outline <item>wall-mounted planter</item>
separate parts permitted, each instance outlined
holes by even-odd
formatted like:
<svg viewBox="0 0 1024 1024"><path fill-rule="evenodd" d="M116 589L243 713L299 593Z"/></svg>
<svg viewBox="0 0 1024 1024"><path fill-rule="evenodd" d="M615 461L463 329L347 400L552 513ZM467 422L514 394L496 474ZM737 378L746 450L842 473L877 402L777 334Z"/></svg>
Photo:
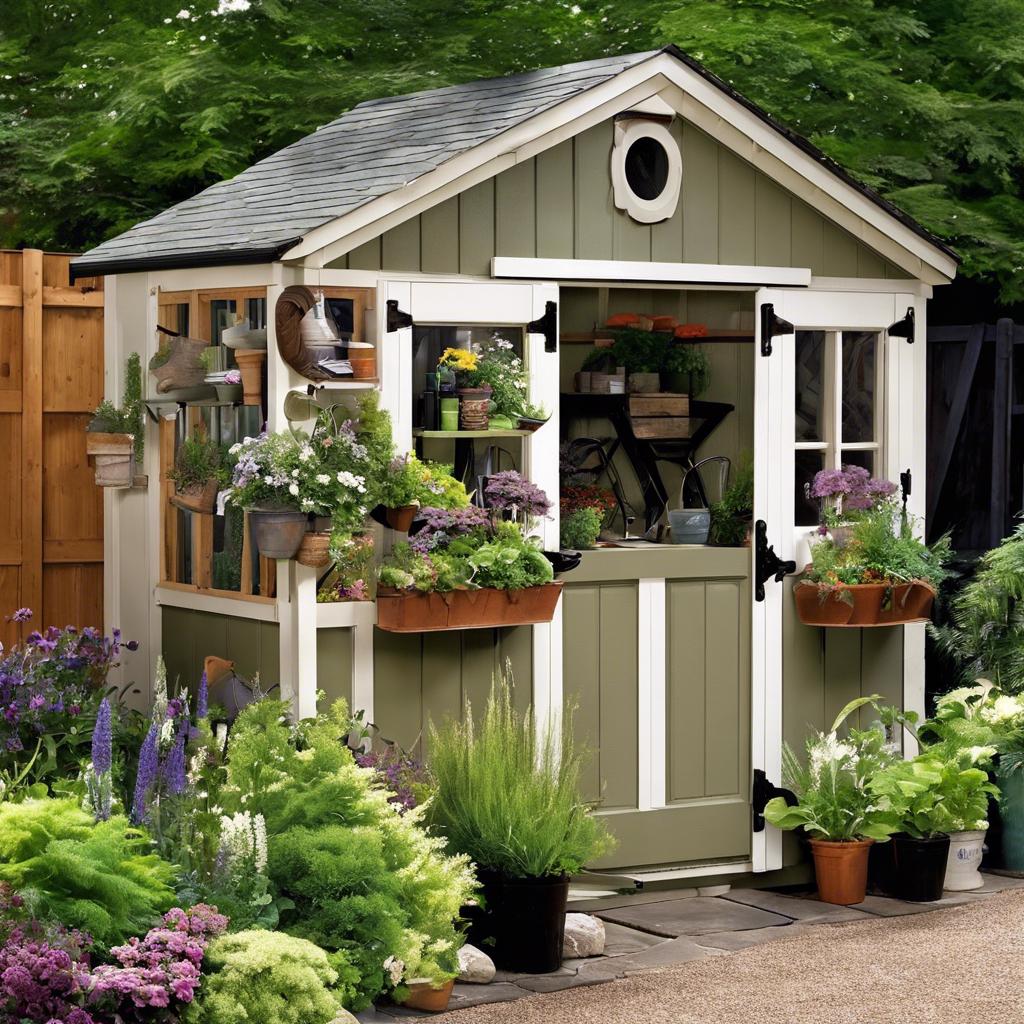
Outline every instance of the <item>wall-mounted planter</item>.
<svg viewBox="0 0 1024 1024"><path fill-rule="evenodd" d="M298 563L316 569L322 568L328 565L330 561L330 547L331 533L328 531L310 532L304 534L295 557Z"/></svg>
<svg viewBox="0 0 1024 1024"><path fill-rule="evenodd" d="M292 559L298 552L308 528L308 516L303 512L248 509L249 518L253 539L259 552L263 557L275 559Z"/></svg>
<svg viewBox="0 0 1024 1024"><path fill-rule="evenodd" d="M552 621L563 584L556 582L517 590L502 590L487 588L475 590L459 590L443 593L398 590L379 586L377 593L377 625L383 630L391 632L427 632L460 629L491 628L535 624Z"/></svg>
<svg viewBox="0 0 1024 1024"><path fill-rule="evenodd" d="M207 371L199 356L210 346L208 342L179 335L161 327L159 349L149 362L149 369L157 382L156 393L162 395L189 388L203 388ZM211 389L205 388L206 394Z"/></svg>
<svg viewBox="0 0 1024 1024"><path fill-rule="evenodd" d="M793 589L799 619L803 624L824 627L857 627L892 626L928 620L936 591L927 582L919 581L891 586L882 583L874 584L842 585L827 588L803 579Z"/></svg>
<svg viewBox="0 0 1024 1024"><path fill-rule="evenodd" d="M95 481L98 486L113 488L128 488L132 486L135 466L134 438L127 434L86 431L86 452L95 459Z"/></svg>
<svg viewBox="0 0 1024 1024"><path fill-rule="evenodd" d="M217 478L212 478L204 484L181 490L177 490L171 498L172 504L186 511L211 514L214 512L219 486Z"/></svg>
<svg viewBox="0 0 1024 1024"><path fill-rule="evenodd" d="M400 533L408 533L420 508L419 503L400 507L385 507L384 513L387 526Z"/></svg>

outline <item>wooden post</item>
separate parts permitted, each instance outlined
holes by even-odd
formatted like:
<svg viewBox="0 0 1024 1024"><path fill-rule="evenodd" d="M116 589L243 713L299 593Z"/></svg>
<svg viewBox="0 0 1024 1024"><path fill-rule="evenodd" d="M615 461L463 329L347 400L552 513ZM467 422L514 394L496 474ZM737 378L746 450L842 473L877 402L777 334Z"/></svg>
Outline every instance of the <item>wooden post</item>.
<svg viewBox="0 0 1024 1024"><path fill-rule="evenodd" d="M192 583L201 589L211 589L212 583L213 536L214 532L213 514L193 512L191 525L192 529Z"/></svg>
<svg viewBox="0 0 1024 1024"><path fill-rule="evenodd" d="M992 478L991 486L989 546L996 547L1008 532L1009 512L1009 461L1013 380L1012 371L1014 326L1012 320L1001 317L996 325L993 407Z"/></svg>
<svg viewBox="0 0 1024 1024"><path fill-rule="evenodd" d="M22 413L21 434L23 462L21 491L22 509L22 539L20 589L22 604L33 609L39 615L43 615L43 465L43 391L42 384L43 362L43 254L39 249L25 249L22 256Z"/></svg>
<svg viewBox="0 0 1024 1024"><path fill-rule="evenodd" d="M248 511L243 513L243 532L241 572L240 581L240 593L247 595L253 594L252 550L251 545L251 531Z"/></svg>

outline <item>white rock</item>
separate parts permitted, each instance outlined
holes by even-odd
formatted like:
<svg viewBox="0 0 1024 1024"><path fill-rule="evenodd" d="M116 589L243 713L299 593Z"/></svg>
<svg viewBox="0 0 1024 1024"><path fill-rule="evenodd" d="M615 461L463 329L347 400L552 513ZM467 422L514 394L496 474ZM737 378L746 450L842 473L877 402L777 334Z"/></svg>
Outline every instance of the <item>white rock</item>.
<svg viewBox="0 0 1024 1024"><path fill-rule="evenodd" d="M337 1016L329 1024L359 1024L358 1019L348 1011L342 1008L337 1011Z"/></svg>
<svg viewBox="0 0 1024 1024"><path fill-rule="evenodd" d="M563 947L563 956L568 959L572 959L599 956L603 954L606 940L604 924L600 919L587 914L577 913L566 913L565 932Z"/></svg>
<svg viewBox="0 0 1024 1024"><path fill-rule="evenodd" d="M458 951L458 960L459 972L458 981L468 983L485 984L492 981L496 972L495 965L489 956L470 944L466 944Z"/></svg>

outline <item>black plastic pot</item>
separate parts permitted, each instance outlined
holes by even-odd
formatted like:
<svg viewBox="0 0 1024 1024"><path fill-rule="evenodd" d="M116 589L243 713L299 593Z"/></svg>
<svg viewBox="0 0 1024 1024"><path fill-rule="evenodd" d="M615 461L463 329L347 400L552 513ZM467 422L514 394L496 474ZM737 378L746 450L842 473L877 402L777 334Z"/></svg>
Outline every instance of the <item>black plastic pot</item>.
<svg viewBox="0 0 1024 1024"><path fill-rule="evenodd" d="M903 834L891 837L893 863L890 896L913 902L933 902L942 897L950 840L948 834L919 839Z"/></svg>
<svg viewBox="0 0 1024 1024"><path fill-rule="evenodd" d="M498 967L504 970L534 974L550 973L558 970L562 962L562 952L569 881L567 876L515 879L481 869L477 875L482 885L484 905L482 912L474 916L469 933L470 941L489 954Z"/></svg>

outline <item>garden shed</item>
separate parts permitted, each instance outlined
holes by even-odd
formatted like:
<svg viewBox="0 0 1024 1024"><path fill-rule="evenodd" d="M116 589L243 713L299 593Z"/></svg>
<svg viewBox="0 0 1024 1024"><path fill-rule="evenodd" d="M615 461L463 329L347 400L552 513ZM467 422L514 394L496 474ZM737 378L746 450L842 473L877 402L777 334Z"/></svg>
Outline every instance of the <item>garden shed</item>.
<svg viewBox="0 0 1024 1024"><path fill-rule="evenodd" d="M168 337L194 338L223 353L217 372L238 365L247 377L244 401L164 389L149 375L143 483L105 492L105 620L141 641L151 666L162 652L172 676L195 680L207 654L234 660L240 673L280 685L300 716L314 712L318 691L346 698L389 737L412 748L434 721L485 695L493 673L510 663L520 698L544 717L574 704L581 733L594 752L588 788L619 840L601 869L641 878L684 879L776 870L797 858L757 813L779 774L783 739L799 745L808 727L824 727L852 697L874 693L923 711L924 625L823 630L798 621L787 574L804 565L818 520L804 493L816 471L851 464L904 484L909 511L924 517L926 305L934 287L952 280L958 260L943 243L674 47L362 103L307 137L74 260L74 275L105 278L107 396L117 396L129 354L150 362ZM229 443L260 431L296 428L319 406L349 403L377 389L400 448L454 465L470 481L513 467L555 498L565 481L567 452L595 459L614 498L610 540L561 576L562 595L549 623L397 633L380 628L374 600L317 602L319 571L292 560L256 558L247 521L180 509L166 476L176 450L196 427ZM442 351L498 341L521 357L541 423L445 429L425 382ZM713 499L717 481L685 470L711 455L754 470L750 546L669 543L667 512ZM601 365L602 344L621 327L662 330L703 353L708 386L626 393L616 365ZM304 288L324 302L349 350L334 368L302 373L282 332L282 296ZM540 529L545 549L559 549L558 501ZM394 530L376 527L379 548L393 544Z"/></svg>

